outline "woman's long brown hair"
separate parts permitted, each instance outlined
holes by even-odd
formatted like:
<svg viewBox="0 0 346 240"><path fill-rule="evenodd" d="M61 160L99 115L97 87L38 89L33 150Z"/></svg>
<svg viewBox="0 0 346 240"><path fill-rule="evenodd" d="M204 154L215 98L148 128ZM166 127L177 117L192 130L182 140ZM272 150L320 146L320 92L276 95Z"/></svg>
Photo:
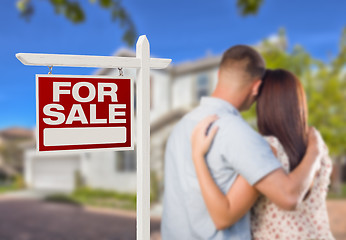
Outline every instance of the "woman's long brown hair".
<svg viewBox="0 0 346 240"><path fill-rule="evenodd" d="M263 135L277 137L281 144L282 144L289 159L291 172L300 162L306 152L307 144L307 109L305 92L302 85L295 75L288 71L280 69L275 70L267 70L263 79L260 91L260 94L257 99L257 119L259 132Z"/></svg>

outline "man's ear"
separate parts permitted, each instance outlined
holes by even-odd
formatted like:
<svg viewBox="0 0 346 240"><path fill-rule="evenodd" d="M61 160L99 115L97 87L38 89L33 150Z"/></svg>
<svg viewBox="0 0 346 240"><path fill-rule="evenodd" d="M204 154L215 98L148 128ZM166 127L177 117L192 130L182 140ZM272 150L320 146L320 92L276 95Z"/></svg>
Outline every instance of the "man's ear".
<svg viewBox="0 0 346 240"><path fill-rule="evenodd" d="M252 94L253 96L257 96L259 94L259 90L262 83L262 80L260 79L256 79L258 80L254 80L254 82L252 86Z"/></svg>

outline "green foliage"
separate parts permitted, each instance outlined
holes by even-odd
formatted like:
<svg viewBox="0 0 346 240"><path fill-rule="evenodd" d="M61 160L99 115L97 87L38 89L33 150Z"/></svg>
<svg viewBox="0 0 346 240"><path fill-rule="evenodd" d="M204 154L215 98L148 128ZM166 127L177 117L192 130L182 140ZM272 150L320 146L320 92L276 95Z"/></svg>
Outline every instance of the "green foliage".
<svg viewBox="0 0 346 240"><path fill-rule="evenodd" d="M157 202L159 199L160 193L159 182L157 174L155 171L151 171L150 178L151 176L150 183L151 187L150 192L150 198L151 202Z"/></svg>
<svg viewBox="0 0 346 240"><path fill-rule="evenodd" d="M45 201L52 202L67 204L75 205L77 206L81 205L80 202L77 201L70 196L62 194L53 194L55 195L47 196L45 199Z"/></svg>
<svg viewBox="0 0 346 240"><path fill-rule="evenodd" d="M295 46L291 52L288 52L286 48L286 37L282 29L276 42L265 40L258 48L266 61L267 67L271 69L280 68L287 69L297 75L304 85L307 96L309 115L309 124L316 127L321 133L325 141L329 148L330 153L335 159L346 154L346 27L340 42L340 53L329 63L324 63L314 58L300 46ZM254 126L256 117L254 105L250 110L242 115Z"/></svg>
<svg viewBox="0 0 346 240"><path fill-rule="evenodd" d="M72 2L65 0L50 0L51 3L54 7L56 15L57 14L64 14L67 19L74 23L79 23L84 21L85 20L85 16L83 11L82 10L80 5L79 2Z"/></svg>
<svg viewBox="0 0 346 240"><path fill-rule="evenodd" d="M121 0L90 0L89 3L93 4L97 2L99 6L110 11L111 13L111 19L114 21L119 21L120 28L124 29L123 40L126 43L131 46L134 44L137 34L135 26L131 18L124 7L121 4ZM76 24L84 22L86 18L84 10L79 1L75 0L49 0L50 4L54 7L55 13L64 15L69 21ZM34 6L32 0L17 0L17 8L21 14L21 16L29 20L34 12Z"/></svg>
<svg viewBox="0 0 346 240"><path fill-rule="evenodd" d="M112 0L99 0L99 2L100 6L106 8L110 8L112 6L113 2Z"/></svg>
<svg viewBox="0 0 346 240"><path fill-rule="evenodd" d="M6 182L0 182L0 194L3 193L20 190L25 188L26 187L25 184L23 177L20 175L18 175L13 178L13 179L5 181Z"/></svg>
<svg viewBox="0 0 346 240"><path fill-rule="evenodd" d="M341 190L340 188L341 192L340 193L330 192L328 194L328 198L331 199L345 199L346 197L346 183L343 183L341 186Z"/></svg>
<svg viewBox="0 0 346 240"><path fill-rule="evenodd" d="M12 184L0 184L0 194L13 191L19 190L19 189L16 185Z"/></svg>
<svg viewBox="0 0 346 240"><path fill-rule="evenodd" d="M136 28L131 18L124 7L121 4L121 0L89 0L90 3L93 4L97 2L100 7L107 9L111 12L112 21L119 20L120 24L120 27L124 29L125 31L123 35L123 41L132 46L134 43L137 35ZM81 6L78 0L49 0L52 6L54 7L56 14L62 14L69 20L74 23L79 23L84 22L86 18L84 9ZM263 0L237 0L237 6L239 11L242 16L252 15L256 14L263 3ZM34 14L34 6L31 0L17 0L17 8L21 14L21 16L30 21L30 17Z"/></svg>
<svg viewBox="0 0 346 240"><path fill-rule="evenodd" d="M85 183L82 175L80 171L78 170L74 172L75 183L77 188L81 188L85 186Z"/></svg>
<svg viewBox="0 0 346 240"><path fill-rule="evenodd" d="M63 194L55 194L50 196L45 199L47 201L51 201L55 202L72 204L77 205L87 205L101 207L114 208L119 209L136 210L136 194L121 193L114 191L105 190L99 189L91 189L86 187L82 187L76 189L73 193L69 195Z"/></svg>
<svg viewBox="0 0 346 240"><path fill-rule="evenodd" d="M263 0L237 0L237 6L240 13L240 14L244 16L257 14L258 11L260 7L263 3Z"/></svg>
<svg viewBox="0 0 346 240"><path fill-rule="evenodd" d="M75 196L77 196L83 198L112 198L120 200L126 200L134 202L136 201L136 194L125 193L121 193L114 191L98 189L93 189L85 187L83 188L79 188L72 194Z"/></svg>
<svg viewBox="0 0 346 240"><path fill-rule="evenodd" d="M26 186L25 181L23 177L23 176L18 174L18 176L17 174L14 178L13 185L16 187L14 188L20 189L24 189Z"/></svg>
<svg viewBox="0 0 346 240"><path fill-rule="evenodd" d="M21 16L27 20L29 20L31 15L35 12L34 11L33 5L32 5L30 0L18 0L16 4L17 8L21 14Z"/></svg>

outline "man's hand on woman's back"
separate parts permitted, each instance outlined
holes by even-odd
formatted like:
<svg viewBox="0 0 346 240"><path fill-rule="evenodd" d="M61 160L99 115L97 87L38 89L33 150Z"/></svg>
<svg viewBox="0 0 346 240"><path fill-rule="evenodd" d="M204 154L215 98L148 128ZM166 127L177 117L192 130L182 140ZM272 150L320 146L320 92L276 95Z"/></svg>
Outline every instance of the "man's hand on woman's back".
<svg viewBox="0 0 346 240"><path fill-rule="evenodd" d="M325 154L327 149L319 132L314 128L310 126L308 134L308 147L305 155L300 164L289 174L284 173L283 169L279 169L269 174L257 183L256 182L255 188L265 195L278 206L286 210L294 210L297 206L304 198L313 180L316 173L320 168L322 159Z"/></svg>

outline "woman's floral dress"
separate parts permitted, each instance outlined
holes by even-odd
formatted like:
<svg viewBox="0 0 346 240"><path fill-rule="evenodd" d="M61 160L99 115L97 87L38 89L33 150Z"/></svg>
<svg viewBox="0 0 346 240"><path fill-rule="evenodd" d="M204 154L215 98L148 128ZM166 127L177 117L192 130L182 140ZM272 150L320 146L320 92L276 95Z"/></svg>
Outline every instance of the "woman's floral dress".
<svg viewBox="0 0 346 240"><path fill-rule="evenodd" d="M328 190L328 186L330 182L330 176L332 168L332 163L330 157L324 157L321 163L321 167L314 180L310 193L306 199L299 205L295 211L286 211L279 208L267 198L263 196L260 197L252 209L251 222L252 231L254 240L273 240L277 239L290 240L304 240L311 239L326 240L335 239L331 233L326 205L326 195ZM289 161L283 147L276 137L271 136L266 138L270 145L276 149L277 153L277 157L282 164L285 171L289 173Z"/></svg>

